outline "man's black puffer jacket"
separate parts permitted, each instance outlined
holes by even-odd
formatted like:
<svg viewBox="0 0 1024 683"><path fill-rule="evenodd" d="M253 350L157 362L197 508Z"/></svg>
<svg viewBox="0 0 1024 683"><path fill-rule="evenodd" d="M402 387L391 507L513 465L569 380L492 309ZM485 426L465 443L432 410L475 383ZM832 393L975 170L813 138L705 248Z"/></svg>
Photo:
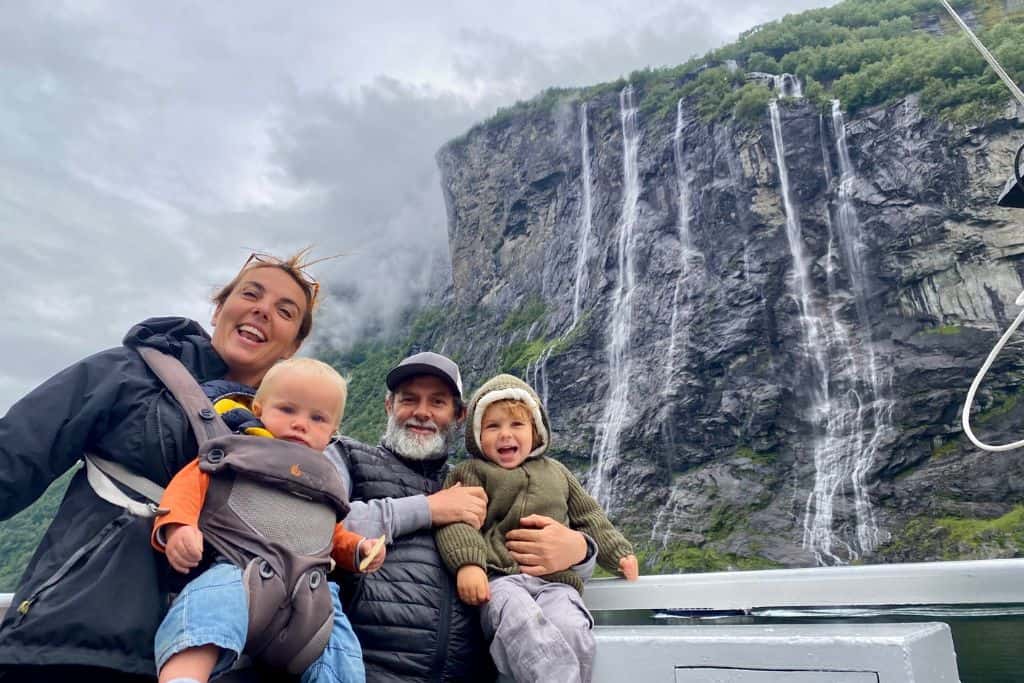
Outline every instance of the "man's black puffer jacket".
<svg viewBox="0 0 1024 683"><path fill-rule="evenodd" d="M374 683L445 681L493 681L493 670L480 629L478 610L463 603L458 599L453 578L444 566L436 548L432 528L395 539L381 568L372 574L358 576L342 575L345 610L362 645L368 681ZM351 501L360 501L434 493L440 489L446 470L446 460L418 461L403 458L382 446L372 447L344 437L337 448L346 462L352 483Z"/></svg>
<svg viewBox="0 0 1024 683"><path fill-rule="evenodd" d="M74 476L56 516L22 576L12 605L0 627L0 671L25 680L54 680L54 670L23 669L26 665L103 667L109 671L104 680L115 680L110 670L155 676L153 636L167 605L170 570L149 544L152 520L135 517L95 496L81 468ZM223 377L227 370L200 324L183 318L152 318L130 329L123 346L100 352L63 370L17 402L0 421L0 519L6 519L27 506L86 452L119 462L162 486L197 453L196 441L178 404L131 346L151 346L179 358L199 382Z"/></svg>

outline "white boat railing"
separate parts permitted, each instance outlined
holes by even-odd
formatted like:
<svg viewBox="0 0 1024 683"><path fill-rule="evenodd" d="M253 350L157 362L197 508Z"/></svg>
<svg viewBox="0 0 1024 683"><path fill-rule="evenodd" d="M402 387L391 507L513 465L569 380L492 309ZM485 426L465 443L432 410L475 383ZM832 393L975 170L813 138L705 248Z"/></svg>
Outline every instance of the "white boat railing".
<svg viewBox="0 0 1024 683"><path fill-rule="evenodd" d="M1024 559L989 560L916 563L641 576L635 583L618 579L598 579L587 583L584 595L585 602L592 611L623 610L699 610L748 612L761 609L790 608L932 605L977 605L1024 604Z"/></svg>
<svg viewBox="0 0 1024 683"><path fill-rule="evenodd" d="M695 625L599 626L596 633L599 644L593 683L614 683L625 679L669 683L725 682L732 683L822 682L839 683L955 683L959 680L950 629L945 623L871 624L857 623L706 626ZM644 576L634 583L618 579L599 579L588 583L583 598L594 612L621 610L673 610L754 613L765 610L918 606L1024 605L1024 559L942 562ZM0 594L0 614L11 605L13 594Z"/></svg>
<svg viewBox="0 0 1024 683"><path fill-rule="evenodd" d="M751 612L759 609L928 605L973 605L1024 604L1024 559L989 560L892 564L641 576L635 583L617 579L596 579L587 583L584 596L587 606L593 611L630 610L694 610ZM0 615L11 604L13 593L0 593Z"/></svg>

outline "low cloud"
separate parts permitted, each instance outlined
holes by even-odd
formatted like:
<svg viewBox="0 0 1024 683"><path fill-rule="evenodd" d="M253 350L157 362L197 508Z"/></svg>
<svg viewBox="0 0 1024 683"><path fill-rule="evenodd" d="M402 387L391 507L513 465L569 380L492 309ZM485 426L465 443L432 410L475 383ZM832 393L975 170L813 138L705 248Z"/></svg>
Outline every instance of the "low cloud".
<svg viewBox="0 0 1024 683"><path fill-rule="evenodd" d="M301 11L277 2L249 3L245 10L209 4L100 2L59 7L29 3L8 7L0 33L0 213L0 281L7 303L0 361L0 413L29 388L89 352L117 344L130 325L147 316L179 314L209 322L211 291L231 277L252 248L285 253L314 243L317 256L345 254L312 268L329 290L319 328L319 340L342 346L393 323L399 313L430 294L432 272L447 259L445 212L434 155L442 144L503 107L552 86L579 86L617 78L639 68L679 63L725 41L752 24L810 5L797 2L755 8L728 0L713 7L655 2L528 2L500 8L466 0L444 5L413 5L385 20L379 7L312 0Z"/></svg>

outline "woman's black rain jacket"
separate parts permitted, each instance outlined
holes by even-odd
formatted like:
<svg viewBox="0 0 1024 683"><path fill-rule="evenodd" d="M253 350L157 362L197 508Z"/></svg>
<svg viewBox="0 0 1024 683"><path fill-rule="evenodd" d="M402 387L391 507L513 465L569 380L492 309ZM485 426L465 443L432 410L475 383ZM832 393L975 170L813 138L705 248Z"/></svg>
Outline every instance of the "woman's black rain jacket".
<svg viewBox="0 0 1024 683"><path fill-rule="evenodd" d="M174 579L168 565L149 545L152 520L133 516L95 496L82 469L77 470L58 511L21 578L13 603L0 626L0 671L23 680L49 680L49 671L22 668L44 665L101 667L127 673L154 675L153 636L167 605L167 595ZM146 320L130 330L122 346L97 353L58 373L15 404L0 421L0 519L6 519L35 501L50 484L88 452L113 460L163 486L196 455L196 441L179 406L132 347L149 346L176 356L200 382L223 377L227 370L200 324L183 318L164 317Z"/></svg>

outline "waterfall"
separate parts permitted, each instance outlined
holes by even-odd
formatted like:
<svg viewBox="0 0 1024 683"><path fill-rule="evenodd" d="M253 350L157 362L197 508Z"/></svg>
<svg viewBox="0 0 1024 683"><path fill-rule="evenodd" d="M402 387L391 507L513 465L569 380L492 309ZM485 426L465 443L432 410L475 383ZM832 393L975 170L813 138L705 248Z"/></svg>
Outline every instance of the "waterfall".
<svg viewBox="0 0 1024 683"><path fill-rule="evenodd" d="M680 292L687 275L689 259L691 255L690 220L690 176L684 169L683 146L683 98L677 101L677 115L673 141L673 154L676 178L678 203L678 214L677 225L680 247L680 268L675 285L672 304L672 312L668 350L666 355L665 380L663 395L668 395L671 390L675 365L675 358L677 350L677 336ZM688 338L685 329L683 335L684 353Z"/></svg>
<svg viewBox="0 0 1024 683"><path fill-rule="evenodd" d="M822 156L824 173L826 181L826 185L830 186L832 182L831 164L826 143L826 139L824 119L823 115L819 113L819 139Z"/></svg>
<svg viewBox="0 0 1024 683"><path fill-rule="evenodd" d="M546 367L555 345L552 343L542 352L538 358L528 364L524 373L524 380L531 385L540 397L543 405L548 406L549 390Z"/></svg>
<svg viewBox="0 0 1024 683"><path fill-rule="evenodd" d="M823 354L821 320L815 310L811 295L810 279L806 257L804 256L800 221L791 194L786 163L780 116L777 102L772 101L769 106L773 138L784 207L787 241L793 261L793 282L794 292L800 311L800 322L804 337L804 345L818 371L821 399L828 400L827 379L827 360Z"/></svg>
<svg viewBox="0 0 1024 683"><path fill-rule="evenodd" d="M867 487L866 475L877 455L881 440L891 426L891 401L884 397L887 388L886 383L879 370L871 339L871 323L867 305L867 274L862 256L865 249L864 238L852 199L853 186L856 180L847 142L845 125L839 100L832 100L832 116L837 155L840 163L840 178L838 183L836 220L843 259L848 275L857 313L860 333L860 344L864 361L860 366L860 382L869 398L872 430L871 437L859 452L853 464L852 483L854 492L858 542L862 552L869 552L879 545L879 533L866 491ZM859 416L858 430L862 435L869 426L865 424L865 416L862 411Z"/></svg>
<svg viewBox="0 0 1024 683"><path fill-rule="evenodd" d="M773 102L769 107L786 221L787 238L794 263L793 291L799 307L803 342L800 352L807 369L810 392L810 419L813 432L814 483L805 503L803 543L819 564L843 564L875 549L879 542L879 533L867 493L867 476L891 419L891 403L881 398L884 384L871 343L866 288L867 276L862 257L864 242L851 197L854 176L845 137L845 129L837 101L832 112L840 170L834 221L826 211L828 242L824 261L826 285L823 313L815 303L803 245L798 214L790 190L778 104ZM852 334L841 314L852 300L857 313L859 334ZM839 533L851 518L856 526L855 537ZM822 156L828 178L830 162L827 149L822 148ZM838 281L841 269L850 283L844 290Z"/></svg>
<svg viewBox="0 0 1024 683"><path fill-rule="evenodd" d="M676 516L682 503L687 497L679 495L679 485L673 485L669 493L668 499L659 511L652 526L651 534L649 540L653 544L659 544L662 549L666 548L671 538L671 530Z"/></svg>
<svg viewBox="0 0 1024 683"><path fill-rule="evenodd" d="M780 97L802 98L803 96L801 83L797 77L788 73L778 74L773 76L773 87Z"/></svg>
<svg viewBox="0 0 1024 683"><path fill-rule="evenodd" d="M772 101L769 106L773 139L784 207L787 241L793 261L793 292L799 308L799 320L803 337L800 349L802 358L808 363L810 395L810 416L815 435L813 446L815 473L814 487L807 501L804 524L804 546L811 550L819 564L843 561L832 550L832 512L833 498L841 484L836 445L828 436L828 419L832 411L830 392L829 361L827 354L827 341L823 320L817 311L812 298L807 261L804 255L800 223L790 190L778 102Z"/></svg>
<svg viewBox="0 0 1024 683"><path fill-rule="evenodd" d="M675 370L675 364L678 310L678 303L682 277L680 276L675 285L672 303L672 314L670 324L670 335L668 347L666 354L666 360L664 373L665 377L665 382L662 391L662 396L668 396L673 386L673 382L672 378Z"/></svg>
<svg viewBox="0 0 1024 683"><path fill-rule="evenodd" d="M620 435L626 420L631 374L630 340L632 329L632 300L635 284L634 262L635 230L638 218L639 182L638 158L640 139L632 86L628 85L620 92L620 114L623 139L623 163L624 181L622 211L618 222L617 259L618 279L611 302L608 329L609 380L607 401L598 427L591 458L592 466L590 484L594 496L606 510L610 500L608 481L611 460L618 455Z"/></svg>
<svg viewBox="0 0 1024 683"><path fill-rule="evenodd" d="M579 320L581 305L581 296L587 275L587 259L592 223L592 188L589 143L587 105L584 101L580 106L580 125L583 205L580 218L580 228L577 243L577 257L573 303L572 327L576 326Z"/></svg>

